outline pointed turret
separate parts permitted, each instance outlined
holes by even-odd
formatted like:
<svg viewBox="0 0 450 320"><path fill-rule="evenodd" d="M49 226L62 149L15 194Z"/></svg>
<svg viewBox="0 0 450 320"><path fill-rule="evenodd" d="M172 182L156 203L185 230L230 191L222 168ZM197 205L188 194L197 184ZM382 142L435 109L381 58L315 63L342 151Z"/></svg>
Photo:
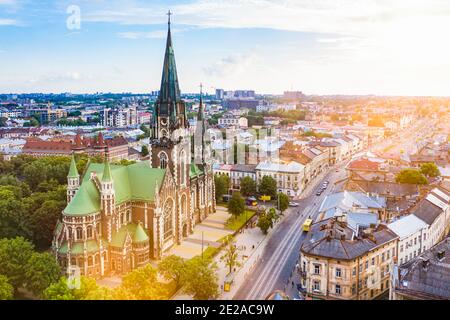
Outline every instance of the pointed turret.
<svg viewBox="0 0 450 320"><path fill-rule="evenodd" d="M194 160L195 164L204 164L206 156L206 132L207 126L205 117L204 113L204 109L202 97L202 85L200 85L200 99L198 112L197 117L197 121L196 128L194 136Z"/></svg>
<svg viewBox="0 0 450 320"><path fill-rule="evenodd" d="M72 155L72 157L68 175L67 178L68 183L67 190L67 201L68 203L72 200L80 186L80 177L77 169L74 155Z"/></svg>
<svg viewBox="0 0 450 320"><path fill-rule="evenodd" d="M102 178L102 182L112 182L112 177L111 172L110 165L108 160L105 160L104 169Z"/></svg>
<svg viewBox="0 0 450 320"><path fill-rule="evenodd" d="M69 171L68 178L78 178L79 176L79 175L76 164L74 155L72 155L72 157Z"/></svg>

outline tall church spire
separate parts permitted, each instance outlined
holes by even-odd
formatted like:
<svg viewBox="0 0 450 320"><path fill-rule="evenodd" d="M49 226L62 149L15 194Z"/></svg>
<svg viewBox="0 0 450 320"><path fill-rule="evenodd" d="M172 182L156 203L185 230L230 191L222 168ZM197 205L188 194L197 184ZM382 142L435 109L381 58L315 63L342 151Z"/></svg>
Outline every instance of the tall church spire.
<svg viewBox="0 0 450 320"><path fill-rule="evenodd" d="M175 58L174 52L172 44L171 31L171 24L170 17L172 14L169 10L168 17L169 15L168 26L168 32L166 44L166 48L164 61L160 91L158 99L161 104L169 104L168 112L172 111L170 107L173 107L174 103L175 103L181 100L180 96L180 92L178 79Z"/></svg>

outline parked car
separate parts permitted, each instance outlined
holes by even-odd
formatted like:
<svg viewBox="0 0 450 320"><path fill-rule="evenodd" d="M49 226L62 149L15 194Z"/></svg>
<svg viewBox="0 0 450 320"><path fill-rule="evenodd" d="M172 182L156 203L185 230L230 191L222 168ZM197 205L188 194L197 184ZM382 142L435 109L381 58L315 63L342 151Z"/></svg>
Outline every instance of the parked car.
<svg viewBox="0 0 450 320"><path fill-rule="evenodd" d="M300 205L298 203L294 202L289 202L289 206L292 207L297 207Z"/></svg>
<svg viewBox="0 0 450 320"><path fill-rule="evenodd" d="M258 203L256 198L254 197L248 197L246 200L246 205L249 206L257 206Z"/></svg>

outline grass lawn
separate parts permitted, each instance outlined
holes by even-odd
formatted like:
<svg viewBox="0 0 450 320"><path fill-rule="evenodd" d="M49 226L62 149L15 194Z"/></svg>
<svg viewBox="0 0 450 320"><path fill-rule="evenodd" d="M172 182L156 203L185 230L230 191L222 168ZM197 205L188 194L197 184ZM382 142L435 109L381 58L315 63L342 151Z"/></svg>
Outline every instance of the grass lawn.
<svg viewBox="0 0 450 320"><path fill-rule="evenodd" d="M244 213L235 218L233 215L228 221L227 220L226 227L234 231L236 231L243 227L246 222L247 221L251 219L256 213L256 211L246 210Z"/></svg>

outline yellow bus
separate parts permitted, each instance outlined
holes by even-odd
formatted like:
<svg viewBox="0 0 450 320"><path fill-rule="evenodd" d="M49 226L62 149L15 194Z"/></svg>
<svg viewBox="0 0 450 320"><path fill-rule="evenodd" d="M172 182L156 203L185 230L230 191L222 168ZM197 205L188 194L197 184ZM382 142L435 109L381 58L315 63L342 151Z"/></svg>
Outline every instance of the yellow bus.
<svg viewBox="0 0 450 320"><path fill-rule="evenodd" d="M306 219L303 225L303 231L305 232L309 232L313 221L311 220L313 219Z"/></svg>

